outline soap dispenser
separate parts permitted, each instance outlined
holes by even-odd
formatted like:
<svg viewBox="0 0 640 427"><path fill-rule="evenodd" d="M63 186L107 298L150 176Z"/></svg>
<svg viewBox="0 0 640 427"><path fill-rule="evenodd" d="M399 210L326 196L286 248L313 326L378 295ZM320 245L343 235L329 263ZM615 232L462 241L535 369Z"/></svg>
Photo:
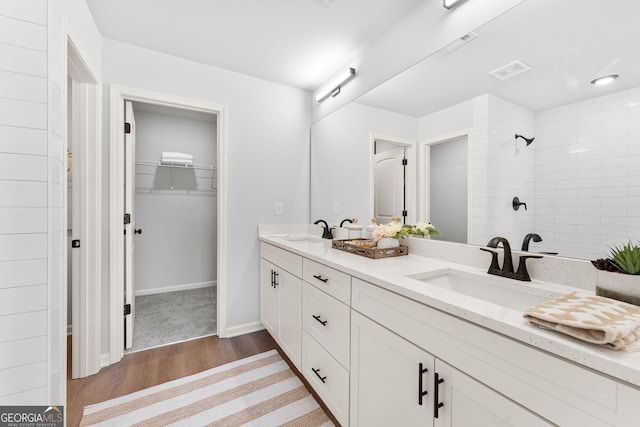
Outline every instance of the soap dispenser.
<svg viewBox="0 0 640 427"><path fill-rule="evenodd" d="M358 218L353 218L352 223L348 224L346 228L347 228L348 232L348 238L351 239L358 239L362 237L362 226L356 222L358 222Z"/></svg>

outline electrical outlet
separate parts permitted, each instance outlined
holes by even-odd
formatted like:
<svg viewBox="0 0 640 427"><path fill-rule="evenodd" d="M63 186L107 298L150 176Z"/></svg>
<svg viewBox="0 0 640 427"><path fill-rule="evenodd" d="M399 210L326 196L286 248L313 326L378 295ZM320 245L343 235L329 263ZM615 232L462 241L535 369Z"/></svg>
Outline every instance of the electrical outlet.
<svg viewBox="0 0 640 427"><path fill-rule="evenodd" d="M283 215L283 202L275 202L274 207L274 211L275 215Z"/></svg>
<svg viewBox="0 0 640 427"><path fill-rule="evenodd" d="M338 202L334 202L333 207L333 214L340 214L340 203Z"/></svg>

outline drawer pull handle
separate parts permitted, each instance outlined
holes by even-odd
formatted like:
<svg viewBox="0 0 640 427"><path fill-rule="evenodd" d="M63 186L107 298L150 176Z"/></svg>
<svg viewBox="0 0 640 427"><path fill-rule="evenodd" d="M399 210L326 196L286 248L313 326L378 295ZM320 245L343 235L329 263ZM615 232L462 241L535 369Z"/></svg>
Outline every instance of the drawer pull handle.
<svg viewBox="0 0 640 427"><path fill-rule="evenodd" d="M326 326L328 322L327 320L321 320L321 316L319 315L313 315L311 316L321 324L324 326Z"/></svg>
<svg viewBox="0 0 640 427"><path fill-rule="evenodd" d="M436 372L434 375L434 418L438 418L439 416L439 408L443 407L444 403L439 401L439 384L443 383L444 379L440 378L438 373Z"/></svg>
<svg viewBox="0 0 640 427"><path fill-rule="evenodd" d="M314 275L312 276L318 280L323 281L321 282L326 283L328 282L328 278L325 278L320 275Z"/></svg>
<svg viewBox="0 0 640 427"><path fill-rule="evenodd" d="M318 369L312 368L312 370L315 374L322 382L322 383L326 383L326 381L327 377L325 375L324 377L319 374L320 369Z"/></svg>
<svg viewBox="0 0 640 427"><path fill-rule="evenodd" d="M423 390L423 378L424 374L428 372L428 369L423 367L423 363L419 363L419 367L418 388L418 403L421 407L423 404L423 397L428 394L427 390Z"/></svg>

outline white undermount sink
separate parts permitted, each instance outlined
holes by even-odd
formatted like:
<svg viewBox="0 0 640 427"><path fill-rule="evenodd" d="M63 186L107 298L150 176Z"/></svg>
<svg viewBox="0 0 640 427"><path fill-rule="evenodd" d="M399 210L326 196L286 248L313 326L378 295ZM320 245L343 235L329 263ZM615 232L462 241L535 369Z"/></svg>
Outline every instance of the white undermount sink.
<svg viewBox="0 0 640 427"><path fill-rule="evenodd" d="M273 235L270 237L279 237L283 239L288 241L307 242L321 242L323 239L319 236L310 235L306 234L283 234L279 235Z"/></svg>
<svg viewBox="0 0 640 427"><path fill-rule="evenodd" d="M450 269L410 275L406 277L445 289L501 306L520 311L524 311L531 306L557 298L560 294L534 285L530 282L524 282L492 276L477 275L472 273Z"/></svg>

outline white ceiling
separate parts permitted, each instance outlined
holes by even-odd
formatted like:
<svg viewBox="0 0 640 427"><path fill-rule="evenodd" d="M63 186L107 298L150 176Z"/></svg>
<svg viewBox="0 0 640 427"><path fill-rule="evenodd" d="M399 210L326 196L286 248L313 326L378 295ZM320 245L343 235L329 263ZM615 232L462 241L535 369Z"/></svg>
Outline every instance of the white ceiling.
<svg viewBox="0 0 640 427"><path fill-rule="evenodd" d="M268 80L312 91L334 74L361 50L381 35L390 26L425 0L111 0L86 0L101 34L105 37Z"/></svg>
<svg viewBox="0 0 640 427"><path fill-rule="evenodd" d="M416 117L420 117L486 93L491 93L533 111L539 111L626 89L640 86L640 0L528 0L489 23L477 29L478 37L447 56L432 56L359 98L356 102ZM531 70L502 81L490 76L488 72L518 59L530 66ZM596 77L613 73L621 75L617 82L605 87L596 87L589 82Z"/></svg>

